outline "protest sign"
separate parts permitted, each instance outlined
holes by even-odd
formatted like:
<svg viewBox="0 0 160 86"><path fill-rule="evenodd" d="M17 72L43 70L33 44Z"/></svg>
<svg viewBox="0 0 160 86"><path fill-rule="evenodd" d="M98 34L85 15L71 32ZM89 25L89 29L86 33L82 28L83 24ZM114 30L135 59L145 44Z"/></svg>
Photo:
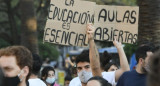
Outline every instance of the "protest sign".
<svg viewBox="0 0 160 86"><path fill-rule="evenodd" d="M95 8L95 15L94 19L95 21L94 25L96 29L95 32L95 38L96 40L109 41L113 41L115 37L116 38L120 41L124 43L129 43L133 44L136 43L138 35L138 19L139 9L138 7L124 6L114 6L100 5L96 5Z"/></svg>
<svg viewBox="0 0 160 86"><path fill-rule="evenodd" d="M43 41L57 44L75 46L85 46L88 44L84 41L87 41L86 28L86 24L90 23L94 23L95 29L96 27L95 34L95 38L96 40L107 41L113 41L115 37L116 38L120 41L124 43L129 43L133 44L136 43L138 36L138 21L139 9L138 7L124 6L117 6L101 5L97 5L93 2L77 0L51 0L49 11L49 14L47 19L46 26L44 32L44 36Z"/></svg>
<svg viewBox="0 0 160 86"><path fill-rule="evenodd" d="M86 24L89 23L93 23L94 19L94 13L93 8L95 5L95 3L93 2L84 1L76 0L51 0L51 1L48 18L47 21L44 33L44 42L48 42L65 45L78 46L84 46L88 44L85 44L86 36Z"/></svg>

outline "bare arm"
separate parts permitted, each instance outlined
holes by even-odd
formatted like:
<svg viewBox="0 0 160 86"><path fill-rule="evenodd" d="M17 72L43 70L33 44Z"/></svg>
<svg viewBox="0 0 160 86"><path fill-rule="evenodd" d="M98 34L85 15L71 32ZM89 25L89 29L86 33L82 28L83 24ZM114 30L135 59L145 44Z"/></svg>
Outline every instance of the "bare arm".
<svg viewBox="0 0 160 86"><path fill-rule="evenodd" d="M114 45L117 49L119 55L120 63L120 69L118 69L115 73L115 81L117 82L122 74L126 71L129 71L130 70L129 65L127 59L127 58L123 49L122 44L115 39L113 42Z"/></svg>
<svg viewBox="0 0 160 86"><path fill-rule="evenodd" d="M90 24L88 24L87 27L88 38L89 44L89 52L90 64L92 71L93 76L103 76L101 74L100 63L99 54L96 47L94 40L94 34L95 28Z"/></svg>

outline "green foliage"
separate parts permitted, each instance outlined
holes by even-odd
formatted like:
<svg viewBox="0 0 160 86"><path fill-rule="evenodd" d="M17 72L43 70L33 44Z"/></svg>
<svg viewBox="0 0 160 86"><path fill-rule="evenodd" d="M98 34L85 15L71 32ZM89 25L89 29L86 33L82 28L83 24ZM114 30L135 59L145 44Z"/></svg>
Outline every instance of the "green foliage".
<svg viewBox="0 0 160 86"><path fill-rule="evenodd" d="M59 55L59 53L56 48L55 45L48 43L43 44L43 42L39 42L39 52L40 56L44 59L46 58L50 58L50 60L57 60L57 59Z"/></svg>
<svg viewBox="0 0 160 86"><path fill-rule="evenodd" d="M21 27L21 12L19 6L20 6L19 1L21 0L10 0L6 1L4 0L0 0L0 31L0 48L1 48L13 45L19 45L20 43ZM59 54L58 50L56 49L55 45L47 43L43 44L41 40L43 39L43 30L45 26L46 18L48 13L47 9L49 5L45 2L50 2L50 0L34 0L34 9L37 15L37 19L38 25L37 23L38 28L37 29L39 45L39 53L41 57L45 58L49 57L52 60L56 60L58 58ZM15 22L14 27L15 25L16 29L11 29L11 27L12 27L10 22L11 20L8 15L10 15L8 11L7 12L8 7L9 6L11 10L10 12L13 13L12 18L12 22ZM12 35L13 31L17 32L17 36L16 38L20 40L15 44L12 42L15 40ZM7 6L6 2L9 3Z"/></svg>
<svg viewBox="0 0 160 86"><path fill-rule="evenodd" d="M97 3L98 4L105 5L103 4L112 5L122 5L135 6L136 4L136 0L85 0L88 1L92 1Z"/></svg>
<svg viewBox="0 0 160 86"><path fill-rule="evenodd" d="M0 38L0 48L4 48L5 47L10 46L10 44L4 40Z"/></svg>
<svg viewBox="0 0 160 86"><path fill-rule="evenodd" d="M129 59L132 55L134 53L135 53L136 48L137 50L137 45L133 44L125 44L124 50L126 54L127 58L128 56L128 61Z"/></svg>

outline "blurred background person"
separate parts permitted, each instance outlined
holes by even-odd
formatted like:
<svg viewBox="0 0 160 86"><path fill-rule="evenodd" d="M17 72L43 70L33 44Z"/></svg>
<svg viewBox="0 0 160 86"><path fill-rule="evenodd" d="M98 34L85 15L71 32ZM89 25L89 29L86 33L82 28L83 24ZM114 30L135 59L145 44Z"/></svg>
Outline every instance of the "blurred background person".
<svg viewBox="0 0 160 86"><path fill-rule="evenodd" d="M118 65L115 63L111 62L106 65L104 70L107 72L115 71L118 70Z"/></svg>
<svg viewBox="0 0 160 86"><path fill-rule="evenodd" d="M95 76L95 77L90 78L87 83L87 86L112 86L108 81L103 78L99 76Z"/></svg>
<svg viewBox="0 0 160 86"><path fill-rule="evenodd" d="M66 75L65 79L64 86L69 86L69 84L72 79L72 77L68 75Z"/></svg>
<svg viewBox="0 0 160 86"><path fill-rule="evenodd" d="M151 60L149 62L149 66L148 64L149 68L148 77L147 86L160 86L160 50L156 52L155 53L152 57L151 55Z"/></svg>
<svg viewBox="0 0 160 86"><path fill-rule="evenodd" d="M44 67L41 73L41 79L45 82L47 86L60 86L54 81L56 81L55 72L54 68L49 66L45 66L47 67Z"/></svg>
<svg viewBox="0 0 160 86"><path fill-rule="evenodd" d="M40 57L38 57L40 56L36 54L32 54L33 58L33 63L31 75L28 81L29 81L29 86L46 86L46 84L40 79L38 77L42 64L42 61Z"/></svg>

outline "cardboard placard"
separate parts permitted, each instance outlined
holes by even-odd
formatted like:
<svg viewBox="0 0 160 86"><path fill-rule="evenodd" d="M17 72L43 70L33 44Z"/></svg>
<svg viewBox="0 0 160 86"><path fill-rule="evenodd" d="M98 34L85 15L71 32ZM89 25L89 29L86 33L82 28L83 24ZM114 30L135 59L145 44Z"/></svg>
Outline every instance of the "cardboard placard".
<svg viewBox="0 0 160 86"><path fill-rule="evenodd" d="M51 0L51 1L48 18L47 21L44 33L44 42L48 42L65 45L78 46L85 46L88 44L85 44L86 36L86 24L95 22L94 21L94 12L93 8L95 5L95 3L93 2L84 1L76 0Z"/></svg>
<svg viewBox="0 0 160 86"><path fill-rule="evenodd" d="M94 24L96 29L95 32L95 38L96 40L109 41L113 41L115 37L117 40L122 42L125 43L129 43L133 44L137 42L138 34L138 19L139 9L138 7L124 6L114 6L100 5L96 5L95 8L95 15L94 20L95 24Z"/></svg>
<svg viewBox="0 0 160 86"><path fill-rule="evenodd" d="M100 5L96 5L96 3L88 1L74 0L51 0L49 11L49 14L47 19L46 26L44 32L44 36L43 41L57 44L75 46L86 46L87 44L86 25L89 23L94 23L95 29L96 27L95 34L95 38L96 40L107 41L113 41L115 37L116 38L120 41L124 43L129 43L133 44L136 43L138 36L138 21L139 9L138 7L124 6L118 6Z"/></svg>

